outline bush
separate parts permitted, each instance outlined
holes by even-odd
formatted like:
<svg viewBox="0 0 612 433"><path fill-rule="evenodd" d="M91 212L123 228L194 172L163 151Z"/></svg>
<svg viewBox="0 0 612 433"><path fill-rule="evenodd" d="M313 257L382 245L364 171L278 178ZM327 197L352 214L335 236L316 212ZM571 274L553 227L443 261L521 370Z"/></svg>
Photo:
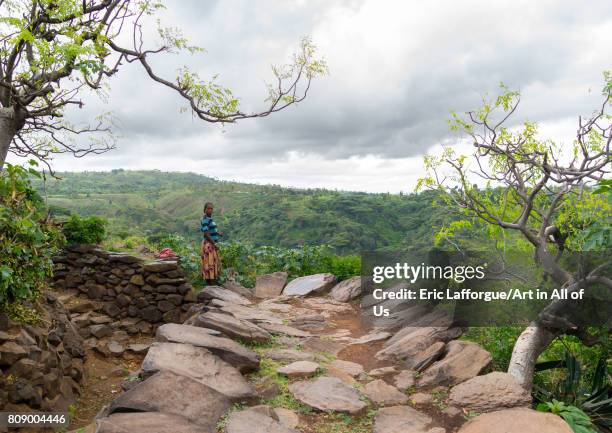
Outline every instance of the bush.
<svg viewBox="0 0 612 433"><path fill-rule="evenodd" d="M97 216L82 217L74 213L63 226L63 233L66 239L69 244L99 244L106 238L106 230L107 220Z"/></svg>
<svg viewBox="0 0 612 433"><path fill-rule="evenodd" d="M0 304L3 311L11 310L12 303L35 298L44 286L46 280L52 273L52 256L61 244L61 236L58 230L47 220L44 204L40 196L31 186L29 176L40 176L34 169L13 165L7 163L5 169L0 174ZM37 165L32 160L30 165Z"/></svg>

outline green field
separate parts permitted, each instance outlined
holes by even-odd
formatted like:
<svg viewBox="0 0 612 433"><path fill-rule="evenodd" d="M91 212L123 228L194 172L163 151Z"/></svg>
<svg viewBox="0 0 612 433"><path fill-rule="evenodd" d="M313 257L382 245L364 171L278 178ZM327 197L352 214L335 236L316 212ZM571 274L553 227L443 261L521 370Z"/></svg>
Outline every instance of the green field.
<svg viewBox="0 0 612 433"><path fill-rule="evenodd" d="M215 205L215 218L228 239L259 245L290 247L302 244L328 244L341 253L353 253L370 249L419 248L430 247L435 231L449 216L445 209L433 206L435 195L430 192L409 195L375 194L317 189L295 189L269 185L259 185L221 181L193 173L172 173L157 171L137 171L115 170L108 172L60 173L61 180L47 180L46 185L36 181L37 188L46 191L50 208L56 217L72 213L103 216L110 221L109 231L112 236L157 236L169 233L178 233L188 237L197 237L203 204L211 200Z"/></svg>

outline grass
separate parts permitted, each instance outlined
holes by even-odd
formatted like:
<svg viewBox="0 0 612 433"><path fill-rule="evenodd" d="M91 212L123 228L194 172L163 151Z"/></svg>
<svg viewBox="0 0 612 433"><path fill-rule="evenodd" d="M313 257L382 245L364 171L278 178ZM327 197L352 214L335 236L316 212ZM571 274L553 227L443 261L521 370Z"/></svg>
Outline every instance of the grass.
<svg viewBox="0 0 612 433"><path fill-rule="evenodd" d="M238 403L235 403L219 420L217 423L216 428L218 432L223 432L225 429L227 425L228 420L232 413L243 410L245 408L242 404Z"/></svg>
<svg viewBox="0 0 612 433"><path fill-rule="evenodd" d="M349 414L339 413L334 412L321 414L312 427L316 433L371 433L373 424L377 411L371 408L365 415L357 417Z"/></svg>
<svg viewBox="0 0 612 433"><path fill-rule="evenodd" d="M278 386L279 392L277 395L269 399L262 400L262 403L272 407L281 407L287 409L293 410L300 413L307 414L312 413L312 408L303 404L293 397L292 393L289 390L290 379L277 373L278 368L286 364L264 357L261 358L259 370L248 377L252 382L267 378L273 382Z"/></svg>

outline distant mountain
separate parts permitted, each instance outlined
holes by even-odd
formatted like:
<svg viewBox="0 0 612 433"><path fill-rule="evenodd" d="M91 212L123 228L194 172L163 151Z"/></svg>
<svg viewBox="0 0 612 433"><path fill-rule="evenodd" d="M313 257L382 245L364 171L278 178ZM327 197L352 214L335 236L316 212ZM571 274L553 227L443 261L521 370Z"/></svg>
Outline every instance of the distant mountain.
<svg viewBox="0 0 612 433"><path fill-rule="evenodd" d="M199 236L199 223L204 202L211 201L215 206L215 217L227 239L244 241L256 245L273 245L289 247L303 243L314 244L329 244L342 253L353 253L374 248L391 249L395 247L429 248L436 230L448 216L444 210L433 206L435 194L431 192L406 195L374 194L316 189L298 189L269 185L260 185L221 181L198 174L154 171L129 171L120 169L107 172L58 173L62 180L47 180L46 185L36 180L36 188L46 192L51 210L56 216L73 212L85 215L99 215L110 219L110 234L123 237L130 235L153 236L174 232L195 238Z"/></svg>

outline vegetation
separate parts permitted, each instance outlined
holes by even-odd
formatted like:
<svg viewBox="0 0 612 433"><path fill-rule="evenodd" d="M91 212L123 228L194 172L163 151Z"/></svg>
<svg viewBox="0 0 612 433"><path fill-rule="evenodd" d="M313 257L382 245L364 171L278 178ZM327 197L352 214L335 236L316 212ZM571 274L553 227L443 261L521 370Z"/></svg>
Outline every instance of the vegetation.
<svg viewBox="0 0 612 433"><path fill-rule="evenodd" d="M609 172L612 153L610 146L612 135L609 107L612 96L612 75L604 73L603 105L590 118L579 120L577 138L572 146L564 146L539 137L537 123L525 122L518 128L509 126L519 104L520 95L503 87L502 94L492 101L485 100L482 107L463 116L453 114L450 128L463 134L475 146L472 155L461 155L449 146L439 156L427 156L424 161L429 175L420 181L420 186L436 190L447 203L463 214L462 218L453 220L441 232L439 239L449 242L454 248L462 248L455 235L475 230L493 241L502 255L509 251L522 251L532 254L550 282L571 292L586 288L588 294L601 287L609 291L612 287L609 271L612 264L604 258L584 274L561 259L570 251L576 255L587 250L606 250L607 234L612 223L612 201L606 193L607 180L597 185ZM574 335L588 345L595 340L578 309L571 309L572 300L551 302L532 323L527 326L515 343L508 370L526 388L531 388L538 358L559 335ZM486 182L485 189L473 183L474 173Z"/></svg>
<svg viewBox="0 0 612 433"><path fill-rule="evenodd" d="M32 167L28 168L7 164L4 170L0 171L0 303L1 309L24 319L29 315L19 303L33 299L40 293L52 271L52 256L61 242L61 236L58 230L47 220L43 200L30 183L29 176L39 175ZM32 166L37 164L31 160Z"/></svg>
<svg viewBox="0 0 612 433"><path fill-rule="evenodd" d="M91 216L83 218L77 214L73 214L64 224L62 228L63 233L68 244L99 244L105 239L106 233L106 220L96 216Z"/></svg>
<svg viewBox="0 0 612 433"><path fill-rule="evenodd" d="M438 195L432 192L406 195L374 194L325 190L305 190L219 181L192 173L166 173L158 171L136 171L114 170L110 172L57 173L64 180L51 180L45 185L50 207L54 216L61 217L74 213L101 216L109 221L108 232L111 239L121 242L135 236L144 238L151 244L157 244L160 239L171 233L177 233L191 241L200 239L199 226L204 202L211 201L215 204L214 218L225 234L224 240L243 242L257 247L267 245L290 248L305 244L313 245L326 244L340 254L356 254L363 250L404 248L417 250L431 248L435 233L449 217L450 209L433 203ZM37 180L36 185L42 192L44 183Z"/></svg>

